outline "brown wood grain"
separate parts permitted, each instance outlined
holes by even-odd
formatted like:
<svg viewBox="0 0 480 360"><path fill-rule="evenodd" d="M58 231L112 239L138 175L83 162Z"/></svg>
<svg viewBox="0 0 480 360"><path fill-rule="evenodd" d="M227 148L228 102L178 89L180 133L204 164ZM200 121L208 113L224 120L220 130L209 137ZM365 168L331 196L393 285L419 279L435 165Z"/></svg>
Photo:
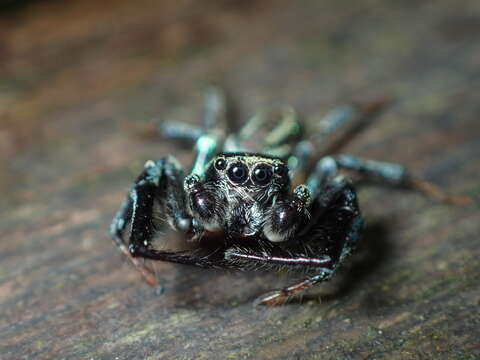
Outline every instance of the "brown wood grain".
<svg viewBox="0 0 480 360"><path fill-rule="evenodd" d="M200 121L202 89L212 81L224 84L243 119L263 106L279 103L293 104L312 121L335 104L387 95L395 100L379 119L353 139L342 151L360 156L405 164L416 174L458 194L478 196L480 161L480 3L476 1L343 1L157 1L34 1L0 16L0 359L480 359L480 289L479 245L480 215L477 206L455 207L440 204L413 192L367 186L360 188L360 200L367 224L363 248L333 281L315 289L298 302L279 308L252 308L251 301L261 293L291 282L292 277L284 274L233 274L162 263L155 264L162 289L149 288L123 259L108 238L108 226L127 189L146 161L174 152L186 165L191 159L191 151L163 141L146 141L135 136L128 125L171 119Z"/></svg>

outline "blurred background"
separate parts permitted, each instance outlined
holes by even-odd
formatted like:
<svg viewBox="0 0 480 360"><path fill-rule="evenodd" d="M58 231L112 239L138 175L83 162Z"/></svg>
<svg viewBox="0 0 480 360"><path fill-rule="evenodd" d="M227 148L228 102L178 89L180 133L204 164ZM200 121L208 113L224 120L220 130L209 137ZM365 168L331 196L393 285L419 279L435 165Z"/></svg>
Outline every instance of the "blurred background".
<svg viewBox="0 0 480 360"><path fill-rule="evenodd" d="M240 119L245 119L260 108L274 104L291 104L313 119L340 103L389 96L394 101L375 123L356 137L343 151L360 156L405 164L415 173L451 191L472 196L478 194L480 143L480 1L397 1L389 0L333 1L241 0L179 1L10 0L0 4L0 358L70 358L121 359L138 358L223 359L227 358L418 359L480 358L479 329L478 209L453 208L409 192L367 186L359 192L367 223L367 256L337 281L322 287L301 302L277 309L252 309L251 300L261 293L291 282L292 276L226 274L162 264L155 265L165 292L149 288L119 255L107 236L107 228L127 189L147 159L158 159L172 152L186 165L193 158L190 149L136 136L129 124L149 124L169 118L198 124L201 118L203 89L213 81L228 90Z"/></svg>

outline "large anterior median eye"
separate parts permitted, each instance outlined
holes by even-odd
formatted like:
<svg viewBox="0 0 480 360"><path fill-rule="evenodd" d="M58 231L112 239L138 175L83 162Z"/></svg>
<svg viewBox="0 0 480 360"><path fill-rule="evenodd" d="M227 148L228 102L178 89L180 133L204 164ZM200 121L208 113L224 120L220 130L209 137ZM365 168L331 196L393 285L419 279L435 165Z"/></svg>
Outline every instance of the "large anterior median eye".
<svg viewBox="0 0 480 360"><path fill-rule="evenodd" d="M259 164L253 169L251 177L254 184L263 186L269 184L272 178L273 171L272 170L271 166L270 166L266 164Z"/></svg>
<svg viewBox="0 0 480 360"><path fill-rule="evenodd" d="M227 173L228 177L233 183L237 184L241 184L247 181L248 177L248 169L244 163L240 162L236 162L232 164L228 167Z"/></svg>

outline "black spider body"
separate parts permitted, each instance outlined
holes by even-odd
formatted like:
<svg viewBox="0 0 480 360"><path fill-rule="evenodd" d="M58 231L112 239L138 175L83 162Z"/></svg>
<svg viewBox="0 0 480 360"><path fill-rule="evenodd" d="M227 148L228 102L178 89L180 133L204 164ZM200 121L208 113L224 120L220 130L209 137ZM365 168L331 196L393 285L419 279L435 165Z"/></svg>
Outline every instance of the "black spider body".
<svg viewBox="0 0 480 360"><path fill-rule="evenodd" d="M410 180L404 168L399 165L359 159L346 155L320 157L311 171L309 165L312 159L315 140L325 137L342 125L356 119L359 115L353 107L341 107L328 114L321 122L321 130L309 137L302 136L295 112L289 108L261 113L252 118L240 131L227 137L220 131L220 121L223 117L223 105L221 93L214 91L207 96L207 114L203 129L192 129L184 125L164 123L161 130L164 136L172 138L189 138L195 141L196 156L190 172L186 174L177 161L171 156L157 161L147 161L143 172L131 188L125 201L111 224L111 232L116 243L148 279L151 275L136 258L145 258L206 267L246 270L287 268L307 273L307 277L292 285L264 296L257 303L271 305L281 302L300 291L330 278L337 268L359 243L363 224L354 187L338 170L345 168L397 184L405 184ZM209 238L220 235L224 240L212 255L199 255L196 251L178 252L165 251L153 246L153 240L161 229L168 226L184 233L187 240L200 240L208 242ZM298 177L306 174L304 184L292 186Z"/></svg>

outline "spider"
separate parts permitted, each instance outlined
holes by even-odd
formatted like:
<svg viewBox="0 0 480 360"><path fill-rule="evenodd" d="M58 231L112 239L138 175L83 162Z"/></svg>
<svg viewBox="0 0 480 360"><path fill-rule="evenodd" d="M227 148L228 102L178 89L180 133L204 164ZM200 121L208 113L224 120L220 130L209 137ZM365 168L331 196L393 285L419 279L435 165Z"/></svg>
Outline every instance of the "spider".
<svg viewBox="0 0 480 360"><path fill-rule="evenodd" d="M348 155L328 155L316 157L318 147L341 129L356 128L374 115L385 104L382 100L365 106L343 105L332 110L318 122L317 128L307 132L303 131L297 114L291 107L277 107L257 113L239 131L227 136L227 120L224 94L217 87L207 91L203 124L201 128L174 122L164 122L159 126L162 136L172 139L190 140L194 142L195 158L190 171L186 173L174 156L146 162L143 170L128 192L127 196L111 225L110 231L116 244L150 284L156 284L155 274L139 258L158 260L209 268L244 270L298 270L306 274L303 279L281 289L264 294L254 302L261 305L275 305L284 303L291 297L319 283L329 280L360 242L364 220L360 212L355 187L339 170L348 170L368 178L395 185L419 189L442 200L462 203L465 199L449 197L432 184L415 178L401 165L358 158ZM166 226L183 233L188 240L197 241L198 248L211 241L216 250L203 255L194 250L184 251L166 251L153 247L153 241ZM221 238L220 243L215 243L214 238Z"/></svg>

